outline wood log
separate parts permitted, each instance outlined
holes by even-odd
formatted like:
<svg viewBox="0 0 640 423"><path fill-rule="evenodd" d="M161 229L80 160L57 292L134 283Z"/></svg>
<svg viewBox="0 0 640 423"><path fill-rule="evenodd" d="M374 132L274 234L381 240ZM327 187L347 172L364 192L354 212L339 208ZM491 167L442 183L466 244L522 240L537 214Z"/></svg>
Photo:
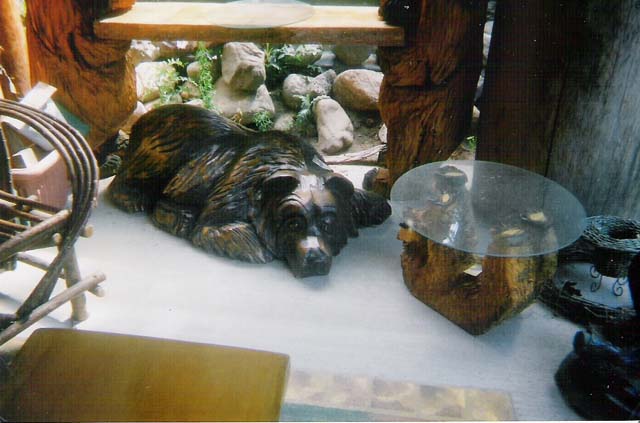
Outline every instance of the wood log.
<svg viewBox="0 0 640 423"><path fill-rule="evenodd" d="M566 58L570 35L575 23L571 18L569 3L551 0L533 0L525 2L498 2L495 17L482 97L479 106L481 111L476 159L510 164L542 174L546 173L553 134L555 127L559 100L566 71Z"/></svg>
<svg viewBox="0 0 640 423"><path fill-rule="evenodd" d="M581 4L573 13L582 26L578 45L572 49L558 113L557 125L550 157L548 176L573 192L584 205L588 215L611 215L640 220L640 167L638 163L640 131L640 48L640 5L637 1L627 0L604 4L598 1L591 0Z"/></svg>
<svg viewBox="0 0 640 423"><path fill-rule="evenodd" d="M379 105L381 116L388 128L388 139L387 166L389 170L389 188L398 177L415 166L429 162L447 159L462 141L470 125L475 90L482 64L483 25L485 20L486 1L438 0L422 0L418 27L415 31L407 30L407 46L400 48L379 48L379 57L382 69L385 74L380 92Z"/></svg>
<svg viewBox="0 0 640 423"><path fill-rule="evenodd" d="M24 25L22 23L16 0L0 0L0 46L4 51L4 60L0 61L3 65L14 84L17 89L17 94L21 96L25 95L30 89L29 65L28 61L26 37Z"/></svg>
<svg viewBox="0 0 640 423"><path fill-rule="evenodd" d="M475 335L482 334L498 323L516 314L529 305L535 298L546 280L552 277L556 270L557 262L555 254L536 257L514 258L491 257L487 256L483 258L435 243L423 237L410 229L401 229L398 236L403 242L404 249L401 258L404 281L411 293L417 298L469 333ZM482 271L478 276L464 272L476 264L481 264Z"/></svg>
<svg viewBox="0 0 640 423"><path fill-rule="evenodd" d="M106 10L103 2L92 2L77 0L29 0L28 5L28 20L27 31L32 81L43 81L59 89L53 98L89 125L91 129L87 139L94 149L111 137L116 134L122 122L126 120L135 107L136 101L135 76L132 65L127 63L125 56L130 46L130 41L97 39L93 32L93 21Z"/></svg>

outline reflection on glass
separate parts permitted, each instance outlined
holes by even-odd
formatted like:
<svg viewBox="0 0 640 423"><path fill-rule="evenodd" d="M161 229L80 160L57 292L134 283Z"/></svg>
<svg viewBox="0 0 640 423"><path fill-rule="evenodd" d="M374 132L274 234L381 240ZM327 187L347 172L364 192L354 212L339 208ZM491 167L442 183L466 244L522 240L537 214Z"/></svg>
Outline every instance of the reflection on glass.
<svg viewBox="0 0 640 423"><path fill-rule="evenodd" d="M467 252L503 257L523 257L554 252L576 240L583 233L586 216L583 207L573 195L556 183L539 175L515 167L482 161L452 161L428 164L409 171L398 180L391 191L391 201L396 219L433 241Z"/></svg>

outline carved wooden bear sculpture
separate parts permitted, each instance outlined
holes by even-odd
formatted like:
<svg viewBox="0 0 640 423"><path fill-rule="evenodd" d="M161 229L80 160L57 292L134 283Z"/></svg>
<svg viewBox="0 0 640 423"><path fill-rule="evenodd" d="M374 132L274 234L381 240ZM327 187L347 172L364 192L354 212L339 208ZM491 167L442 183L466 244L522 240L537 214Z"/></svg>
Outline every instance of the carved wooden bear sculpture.
<svg viewBox="0 0 640 423"><path fill-rule="evenodd" d="M286 260L296 277L328 274L332 259L345 245L349 236L358 236L357 227L381 224L390 214L391 210L385 199L373 193L355 189L349 180L332 172L312 146L290 135L279 131L255 132L205 109L186 105L170 105L158 108L144 115L133 127L128 153L119 172L109 188L109 196L117 206L129 212L147 211L156 225L172 234L190 239L194 244L210 252L250 262L264 263L276 258Z"/></svg>

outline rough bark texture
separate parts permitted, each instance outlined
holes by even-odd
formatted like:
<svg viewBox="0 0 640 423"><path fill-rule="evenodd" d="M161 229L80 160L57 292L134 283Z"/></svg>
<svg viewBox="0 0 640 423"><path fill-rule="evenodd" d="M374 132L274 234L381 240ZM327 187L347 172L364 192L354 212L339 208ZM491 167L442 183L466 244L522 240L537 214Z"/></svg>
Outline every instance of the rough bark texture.
<svg viewBox="0 0 640 423"><path fill-rule="evenodd" d="M476 335L483 333L499 322L521 311L534 300L543 283L555 273L557 262L555 255L526 258L502 258L486 257L481 260L483 272L476 276L472 276L463 272L480 260L473 255L451 249L428 240L410 229L401 229L399 239L403 241L404 249L401 259L405 284L414 296L471 334Z"/></svg>
<svg viewBox="0 0 640 423"><path fill-rule="evenodd" d="M132 66L127 63L125 56L131 42L97 39L93 33L93 22L96 17L108 10L110 3L103 1L92 2L77 0L29 0L28 7L27 36L28 40L32 81L43 81L58 88L55 99L90 126L91 131L87 138L94 149L116 133L119 126L132 112L136 103L135 76ZM117 7L124 7L119 1Z"/></svg>
<svg viewBox="0 0 640 423"><path fill-rule="evenodd" d="M580 4L580 22L584 24L579 46L571 51L569 67L558 113L557 126L550 158L548 175L574 193L587 209L587 215L613 215L635 219L640 219L640 107L640 3L630 0L611 2L592 0Z"/></svg>
<svg viewBox="0 0 640 423"><path fill-rule="evenodd" d="M27 55L26 35L15 0L0 0L0 46L4 51L4 62L1 62L18 90L17 94L22 96L28 92L30 88L29 67Z"/></svg>
<svg viewBox="0 0 640 423"><path fill-rule="evenodd" d="M379 48L379 55L382 68L385 75L381 88L379 106L382 118L388 128L388 143L387 163L391 185L403 173L418 165L448 158L462 140L470 123L475 89L482 64L482 44L486 7L486 1L438 0L422 0L419 24L415 31L407 30L408 46L401 48Z"/></svg>
<svg viewBox="0 0 640 423"><path fill-rule="evenodd" d="M546 173L560 95L566 68L566 55L572 24L569 11L573 8L566 3L552 0L532 0L525 2L498 2L496 12L482 98L477 159L500 162L524 168L542 174Z"/></svg>

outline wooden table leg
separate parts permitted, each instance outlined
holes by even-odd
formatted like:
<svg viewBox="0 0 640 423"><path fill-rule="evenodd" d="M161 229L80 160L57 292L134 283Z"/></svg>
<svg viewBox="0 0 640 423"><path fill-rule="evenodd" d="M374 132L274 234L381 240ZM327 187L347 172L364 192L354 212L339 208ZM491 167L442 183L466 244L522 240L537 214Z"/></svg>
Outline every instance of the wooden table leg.
<svg viewBox="0 0 640 423"><path fill-rule="evenodd" d="M501 321L518 313L533 302L545 280L553 277L557 265L556 254L542 256L521 258L481 257L449 248L431 241L409 229L400 229L399 239L403 241L404 249L401 258L405 284L414 296L471 334L480 335ZM464 272L475 265L481 265L481 272L477 275L472 272Z"/></svg>

